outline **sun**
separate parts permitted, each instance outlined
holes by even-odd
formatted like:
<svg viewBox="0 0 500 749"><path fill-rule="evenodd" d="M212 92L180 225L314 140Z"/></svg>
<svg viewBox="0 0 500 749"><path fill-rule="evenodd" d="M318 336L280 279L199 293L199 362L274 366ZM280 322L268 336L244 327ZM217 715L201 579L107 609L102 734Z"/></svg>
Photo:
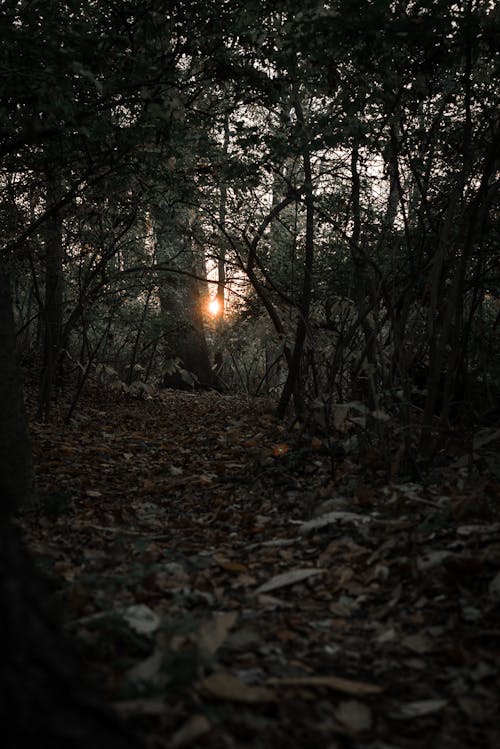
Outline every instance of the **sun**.
<svg viewBox="0 0 500 749"><path fill-rule="evenodd" d="M212 298L208 303L208 310L210 314L214 317L218 316L220 313L220 303L218 299L216 298Z"/></svg>

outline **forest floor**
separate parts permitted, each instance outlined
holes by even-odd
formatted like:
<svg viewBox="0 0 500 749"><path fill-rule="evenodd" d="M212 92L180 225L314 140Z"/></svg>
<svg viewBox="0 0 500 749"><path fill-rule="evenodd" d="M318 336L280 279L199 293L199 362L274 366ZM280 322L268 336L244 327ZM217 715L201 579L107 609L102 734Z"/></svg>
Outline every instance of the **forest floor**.
<svg viewBox="0 0 500 749"><path fill-rule="evenodd" d="M444 444L439 466L415 484L395 475L391 482L375 448L334 453L318 436L311 437L276 420L264 401L218 394L165 391L149 401L125 399L92 386L68 426L56 416L51 423L32 422L32 437L42 506L20 520L36 563L55 581L55 596L62 601L66 628L76 642L91 681L123 717L130 719L150 749L206 748L213 749L447 749L500 746L500 430L482 430L471 452L469 438Z"/></svg>

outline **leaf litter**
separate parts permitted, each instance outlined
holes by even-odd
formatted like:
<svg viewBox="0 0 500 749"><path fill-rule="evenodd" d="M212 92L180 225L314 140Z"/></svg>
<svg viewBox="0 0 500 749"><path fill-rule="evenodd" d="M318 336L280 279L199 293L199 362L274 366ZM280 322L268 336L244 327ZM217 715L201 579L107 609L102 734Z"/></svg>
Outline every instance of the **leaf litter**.
<svg viewBox="0 0 500 749"><path fill-rule="evenodd" d="M344 456L332 476L331 458L316 435L309 439L274 419L266 402L245 397L166 391L153 401L111 396L94 388L79 407L86 418L31 426L41 498L40 508L19 518L37 563L52 579L90 678L120 714L135 723L150 747L288 747L418 748L427 744L445 749L500 745L500 554L499 479L481 459L481 449L491 454L498 433L480 434L474 443L474 459L457 463L455 453L420 484L389 481L371 453Z"/></svg>

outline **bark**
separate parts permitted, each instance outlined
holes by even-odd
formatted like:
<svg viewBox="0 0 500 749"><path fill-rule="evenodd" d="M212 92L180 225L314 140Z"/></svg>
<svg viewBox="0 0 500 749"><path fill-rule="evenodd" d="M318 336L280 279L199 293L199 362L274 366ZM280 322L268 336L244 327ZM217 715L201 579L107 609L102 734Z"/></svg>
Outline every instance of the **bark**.
<svg viewBox="0 0 500 749"><path fill-rule="evenodd" d="M23 545L18 529L10 523L4 521L0 526L0 605L2 609L0 620L0 721L2 728L2 748L17 749L32 747L43 749L132 749L141 746L132 733L118 719L81 681L82 665L75 659L71 646L63 637L57 614L50 605L51 588L35 569Z"/></svg>
<svg viewBox="0 0 500 749"><path fill-rule="evenodd" d="M35 500L36 494L30 442L27 428L20 377L16 359L16 346L14 320L8 278L4 270L0 269L0 491L1 497L0 518L6 516L22 505L30 504Z"/></svg>
<svg viewBox="0 0 500 749"><path fill-rule="evenodd" d="M312 178L312 171L309 145L306 132L304 115L298 94L293 104L301 132L301 139L302 157L304 172L304 197L306 209L306 222L304 252L304 271L296 332L294 346L289 365L288 375L280 399L276 413L280 417L284 416L290 400L293 395L296 414L300 416L303 407L300 377L311 302L313 265L314 261L314 200Z"/></svg>
<svg viewBox="0 0 500 749"><path fill-rule="evenodd" d="M165 283L160 292L160 298L162 310L168 322L165 331L165 336L168 358L176 358L180 360L182 368L195 378L193 382L189 382L180 372L165 373L162 386L184 389L195 386L208 387L218 387L217 379L212 369L205 334L202 299L200 292L200 281L196 278L197 274L196 262L188 226L184 237L177 241L183 245L175 261L178 266L192 275L170 277L170 284Z"/></svg>
<svg viewBox="0 0 500 749"><path fill-rule="evenodd" d="M63 332L63 290L64 286L62 220L60 211L55 211L47 218L46 237L45 295L43 313L44 328L43 349L43 364L39 394L38 418L48 419L50 410L50 401L54 388L61 355ZM49 176L47 184L47 206L57 205L59 190L55 179Z"/></svg>
<svg viewBox="0 0 500 749"><path fill-rule="evenodd" d="M221 320L224 318L225 308L226 259L226 223L227 201L227 188L224 176L221 182L220 189L219 210L220 244L218 250L218 284L216 297L219 304L219 316ZM229 128L229 113L226 109L224 116L224 125L223 156L226 160L228 154L230 133Z"/></svg>

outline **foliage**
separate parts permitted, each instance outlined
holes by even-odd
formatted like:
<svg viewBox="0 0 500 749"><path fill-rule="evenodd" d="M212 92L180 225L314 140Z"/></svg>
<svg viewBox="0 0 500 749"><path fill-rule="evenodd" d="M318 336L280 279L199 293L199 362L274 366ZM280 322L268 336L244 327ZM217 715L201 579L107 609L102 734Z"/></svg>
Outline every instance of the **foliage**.
<svg viewBox="0 0 500 749"><path fill-rule="evenodd" d="M318 398L331 405L361 399L370 410L387 409L403 426L419 428L424 452L450 423L465 416L479 420L498 396L500 366L493 345L498 295L498 118L493 80L499 56L494 43L499 11L488 3L413 2L405 9L384 1L363 5L346 0L329 3L201 3L141 6L137 3L84 4L76 1L51 5L3 3L3 102L1 204L3 255L11 263L20 345L25 355L37 354L52 319L47 297L51 221L59 222L64 282L58 363L67 358L88 373L100 362L118 371L120 380L130 385L135 365L143 366L146 383L160 384L171 361L177 360L187 379L209 381L205 337L226 387L275 393L283 413L290 397L297 415L304 420ZM211 285L224 256L227 315L213 335L205 311L207 266ZM275 352L284 370L276 377ZM231 300L244 297L241 308Z"/></svg>

